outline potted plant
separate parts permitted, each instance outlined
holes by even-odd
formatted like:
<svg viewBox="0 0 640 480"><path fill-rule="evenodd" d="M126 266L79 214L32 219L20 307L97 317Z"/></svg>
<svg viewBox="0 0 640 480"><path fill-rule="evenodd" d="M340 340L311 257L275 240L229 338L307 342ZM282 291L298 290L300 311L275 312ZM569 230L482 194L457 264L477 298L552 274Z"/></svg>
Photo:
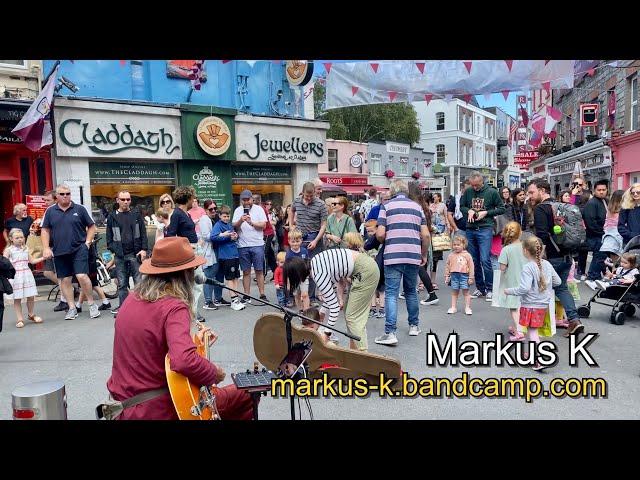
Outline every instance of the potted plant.
<svg viewBox="0 0 640 480"><path fill-rule="evenodd" d="M418 180L419 180L421 176L419 172L418 171L414 171L411 176L412 176L413 179Z"/></svg>
<svg viewBox="0 0 640 480"><path fill-rule="evenodd" d="M552 151L552 155L557 155L561 153L561 150L557 148Z"/></svg>
<svg viewBox="0 0 640 480"><path fill-rule="evenodd" d="M597 135L587 135L586 138L587 142L590 143L595 141L599 139L599 136Z"/></svg>
<svg viewBox="0 0 640 480"><path fill-rule="evenodd" d="M567 152L571 150L572 148L572 146L570 145L566 145L562 147L562 152Z"/></svg>
<svg viewBox="0 0 640 480"><path fill-rule="evenodd" d="M575 147L580 147L584 145L584 141L580 140L578 140L573 143L574 148Z"/></svg>
<svg viewBox="0 0 640 480"><path fill-rule="evenodd" d="M390 179L394 177L395 176L395 172L393 170L389 169L384 172L384 176Z"/></svg>

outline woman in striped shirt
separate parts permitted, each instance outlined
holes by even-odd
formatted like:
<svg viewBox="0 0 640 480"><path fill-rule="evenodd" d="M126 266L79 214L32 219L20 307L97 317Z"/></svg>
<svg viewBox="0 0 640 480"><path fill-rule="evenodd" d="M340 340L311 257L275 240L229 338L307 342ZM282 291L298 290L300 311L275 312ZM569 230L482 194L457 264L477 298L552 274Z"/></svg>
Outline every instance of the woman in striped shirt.
<svg viewBox="0 0 640 480"><path fill-rule="evenodd" d="M283 281L292 294L298 286L310 276L313 280L323 299L323 307L329 312L327 325L334 328L340 309L335 290L341 280L350 278L352 284L345 312L346 325L349 333L361 337L360 341L350 341L351 348L366 351L368 347L366 329L366 325L369 315L369 304L377 286L380 274L376 262L365 253L341 248L336 248L321 252L313 257L310 262L297 257L291 259L284 265L283 276ZM330 335L330 330L325 332Z"/></svg>

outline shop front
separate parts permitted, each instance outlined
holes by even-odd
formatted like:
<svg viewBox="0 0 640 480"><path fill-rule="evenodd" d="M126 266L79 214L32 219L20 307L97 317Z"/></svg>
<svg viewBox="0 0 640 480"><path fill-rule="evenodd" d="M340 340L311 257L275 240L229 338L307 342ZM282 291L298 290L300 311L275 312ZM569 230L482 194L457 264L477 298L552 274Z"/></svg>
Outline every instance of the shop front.
<svg viewBox="0 0 640 480"><path fill-rule="evenodd" d="M330 125L326 122L243 115L237 115L235 119L236 145L237 157L232 164L232 188L234 205L239 204L239 195L244 188L260 194L265 199L270 199L276 205L289 205L301 191L303 184L318 177L318 165L327 162L326 133Z"/></svg>
<svg viewBox="0 0 640 480"><path fill-rule="evenodd" d="M18 203L26 203L26 196L42 194L53 187L50 153L49 146L37 152L33 152L25 147L20 139L11 133L12 129L18 124L30 106L31 102L26 101L0 100L0 213L2 222L13 215L13 206ZM4 239L0 236L0 251L4 250Z"/></svg>
<svg viewBox="0 0 640 480"><path fill-rule="evenodd" d="M627 189L632 185L636 183L640 183L640 131L620 136L610 139L608 143L612 151L614 162L614 176L613 181L614 185L611 189Z"/></svg>
<svg viewBox="0 0 640 480"><path fill-rule="evenodd" d="M604 144L604 141L601 139L596 141L555 156L550 158L548 162L549 178L553 197L556 196L563 190L569 188L577 170L576 165L580 161L580 167L588 189L593 189L593 184L599 180L604 180L611 181L611 173L612 157L610 147Z"/></svg>
<svg viewBox="0 0 640 480"><path fill-rule="evenodd" d="M338 192L342 191L351 199L358 200L356 199L364 198L366 193L373 186L369 183L369 179L368 175L354 176L356 175L339 175L335 174L329 175L321 175L319 177L321 181L329 186L329 189L334 188Z"/></svg>
<svg viewBox="0 0 640 480"><path fill-rule="evenodd" d="M182 159L177 163L179 185L192 185L195 190L201 206L206 199L214 200L218 206L225 205L232 206L232 184L231 161L235 159L236 155L234 115L237 111L229 109L215 108L210 106L192 105L181 105Z"/></svg>
<svg viewBox="0 0 640 480"><path fill-rule="evenodd" d="M56 100L56 106L54 114L56 182L67 184L71 189L73 201L84 205L93 216L98 225L103 225L107 215L114 207L116 194L123 189L131 193L133 207L137 207L144 216L150 217L158 207L158 198L165 193L171 193L176 185L176 161L182 158L180 127L180 110L133 102L119 103L60 98Z"/></svg>

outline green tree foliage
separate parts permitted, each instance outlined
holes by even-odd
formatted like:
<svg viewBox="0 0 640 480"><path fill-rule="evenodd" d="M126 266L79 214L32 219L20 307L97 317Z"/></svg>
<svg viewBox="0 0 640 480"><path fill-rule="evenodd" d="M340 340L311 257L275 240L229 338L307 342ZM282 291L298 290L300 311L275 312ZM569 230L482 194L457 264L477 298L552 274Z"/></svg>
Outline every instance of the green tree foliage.
<svg viewBox="0 0 640 480"><path fill-rule="evenodd" d="M325 105L326 88L317 80L314 86L314 105L316 119L330 122L330 128L327 134L327 138L361 142L376 141L389 141L412 144L418 143L420 138L420 130L416 112L412 105L402 103L366 105L326 110Z"/></svg>

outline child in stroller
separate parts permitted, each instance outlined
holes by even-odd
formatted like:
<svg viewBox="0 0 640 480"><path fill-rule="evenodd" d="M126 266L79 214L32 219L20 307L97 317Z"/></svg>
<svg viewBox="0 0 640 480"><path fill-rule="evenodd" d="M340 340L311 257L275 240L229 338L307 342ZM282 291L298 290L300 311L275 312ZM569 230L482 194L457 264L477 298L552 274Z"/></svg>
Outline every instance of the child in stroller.
<svg viewBox="0 0 640 480"><path fill-rule="evenodd" d="M605 280L596 280L596 284L600 289L605 290L610 286L619 285L630 285L635 281L635 277L640 273L636 267L637 261L636 255L632 253L624 253L620 259L620 266L613 272L608 271L605 275Z"/></svg>
<svg viewBox="0 0 640 480"><path fill-rule="evenodd" d="M622 276L629 275L628 279L624 281L618 280L617 284L607 283L600 281L598 284L599 288L586 305L583 305L578 308L578 313L580 317L585 318L589 317L591 309L591 303L596 303L612 307L610 318L610 322L617 325L623 325L626 317L631 317L635 314L637 305L640 305L640 274L634 266L639 264L638 259L640 255L640 236L636 236L630 240L625 247L621 257L627 259L622 266L623 270L617 269L616 272L624 272L630 268L633 269ZM610 303L600 301L604 299L616 301L612 306ZM631 273L635 268L635 274L631 277ZM634 257L635 263L628 260ZM624 264L629 264L626 268Z"/></svg>

